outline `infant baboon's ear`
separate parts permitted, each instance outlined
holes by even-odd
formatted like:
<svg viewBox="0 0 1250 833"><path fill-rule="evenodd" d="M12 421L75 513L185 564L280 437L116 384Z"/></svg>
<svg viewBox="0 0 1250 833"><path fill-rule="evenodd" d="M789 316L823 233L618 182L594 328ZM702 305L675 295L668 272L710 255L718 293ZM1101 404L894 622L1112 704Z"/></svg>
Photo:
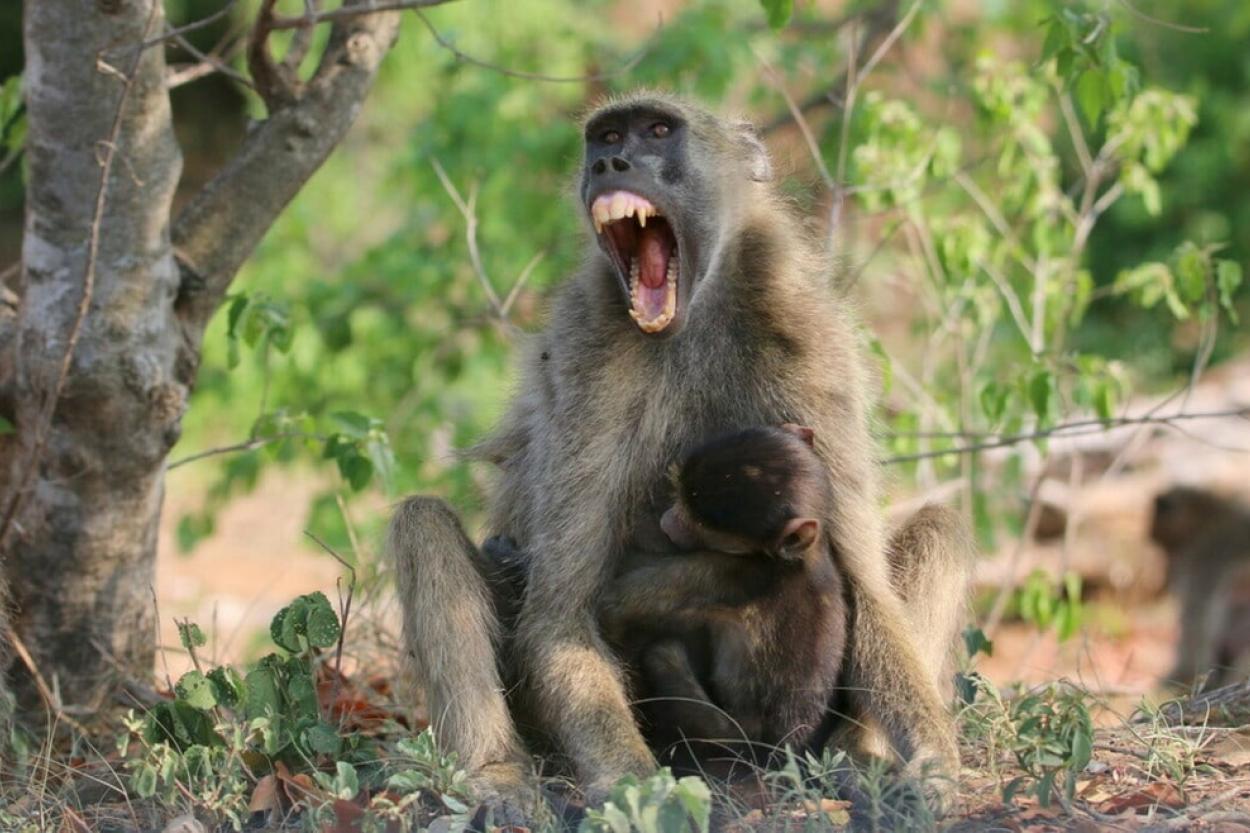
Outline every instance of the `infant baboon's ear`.
<svg viewBox="0 0 1250 833"><path fill-rule="evenodd" d="M753 124L745 120L739 120L731 124L735 140L742 149L750 179L757 182L768 182L774 177L770 155L767 148L757 132Z"/></svg>
<svg viewBox="0 0 1250 833"><path fill-rule="evenodd" d="M805 552L818 538L821 525L819 519L798 517L788 521L781 531L776 547L777 555L786 560L801 560Z"/></svg>
<svg viewBox="0 0 1250 833"><path fill-rule="evenodd" d="M793 423L783 423L780 428L799 437L804 443L810 447L814 447L814 429Z"/></svg>

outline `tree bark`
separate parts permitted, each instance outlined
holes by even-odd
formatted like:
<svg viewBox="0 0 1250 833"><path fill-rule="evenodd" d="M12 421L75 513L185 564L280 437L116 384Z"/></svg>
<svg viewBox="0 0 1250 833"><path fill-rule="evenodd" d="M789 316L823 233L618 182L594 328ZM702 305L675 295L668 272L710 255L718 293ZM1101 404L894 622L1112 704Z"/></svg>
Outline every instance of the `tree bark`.
<svg viewBox="0 0 1250 833"><path fill-rule="evenodd" d="M179 281L169 233L170 207L182 164L173 133L162 49L147 49L135 64L135 46L165 25L158 0L95 3L88 0L26 0L24 14L28 180L16 352L15 406L18 447L10 462L15 469L37 464L35 472L9 471L7 499L24 487L28 491L8 536L7 564L15 610L14 624L45 678L56 683L66 701L94 706L108 687L113 665L146 677L154 658L154 556L163 490L163 459L177 437L189 388L174 378L173 361L181 339L173 304ZM40 459L32 463L44 404L53 396L84 289L104 151L120 106L121 121L99 229L93 292ZM124 73L133 65L136 69L123 103Z"/></svg>
<svg viewBox="0 0 1250 833"><path fill-rule="evenodd" d="M176 440L198 363L203 331L238 269L279 214L349 129L398 30L398 12L376 13L336 21L316 74L307 84L270 99L270 116L249 135L238 155L190 204L173 235L169 213L182 162L172 129L162 47L135 51L166 27L159 0L25 0L24 17L28 177L19 307L0 321L0 415L9 410L18 433L0 440L0 520L16 506L9 528L0 529L0 549L12 597L13 629L30 651L34 665L66 704L92 708L103 701L123 675L146 679L152 670L155 650L154 569L167 453ZM117 118L115 153L97 217L102 167ZM89 304L77 329L79 306L90 285ZM98 222L98 250L92 258L93 225ZM49 425L46 405L60 391ZM73 346L67 374L61 372L69 346Z"/></svg>

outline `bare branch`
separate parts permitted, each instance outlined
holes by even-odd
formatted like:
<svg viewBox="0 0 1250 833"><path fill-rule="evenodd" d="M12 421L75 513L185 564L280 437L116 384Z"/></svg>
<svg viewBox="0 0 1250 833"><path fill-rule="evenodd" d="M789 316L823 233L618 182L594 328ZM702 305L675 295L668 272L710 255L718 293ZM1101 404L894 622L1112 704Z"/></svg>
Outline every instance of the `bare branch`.
<svg viewBox="0 0 1250 833"><path fill-rule="evenodd" d="M181 34L172 36L180 47L197 59L199 63L191 67L172 74L166 80L167 87L172 88L215 72L220 73L240 84L249 88L256 89L251 80L231 67L220 57L212 53L206 53L198 49Z"/></svg>
<svg viewBox="0 0 1250 833"><path fill-rule="evenodd" d="M347 4L335 9L296 17L274 16L270 28L276 30L301 28L325 22L341 21L382 12L411 10L415 10L442 5L454 0L394 0L394 2L370 3L365 5Z"/></svg>
<svg viewBox="0 0 1250 833"><path fill-rule="evenodd" d="M992 440L964 445L952 448L884 458L881 463L890 465L946 456L973 453L1016 445L1024 442L1049 438L1065 438L1100 433L1120 427L1145 425L1157 425L1170 426L1174 423L1191 420L1229 418L1250 418L1250 406L1216 411L1174 414L1161 416L1149 413L1136 417L1123 417L1106 420L1089 419L1066 423L1027 433L998 437ZM976 438L985 434L963 434L953 432L944 436Z"/></svg>
<svg viewBox="0 0 1250 833"><path fill-rule="evenodd" d="M348 0L346 7L355 13L339 15L311 80L279 92L274 75L255 78L258 88L270 90L270 117L249 133L237 153L182 211L173 227L173 240L182 278L176 309L183 322L187 343L188 368L194 373L195 357L205 324L222 299L236 273L278 215L347 133L372 85L381 60L395 42L400 14L364 4L363 0ZM266 48L258 58L263 72L273 65ZM276 21L265 22L264 8L272 10L272 2L265 2L260 23L271 31Z"/></svg>
<svg viewBox="0 0 1250 833"><path fill-rule="evenodd" d="M220 455L245 452L265 447L274 443L290 439L298 439L322 441L326 438L320 435L297 432L293 432L264 437L260 437L237 443L208 449L183 457L171 462L165 467L168 471L196 461Z"/></svg>
<svg viewBox="0 0 1250 833"><path fill-rule="evenodd" d="M531 259L522 270L509 293L503 303L501 311L506 318L520 292L528 280L533 271L546 255L546 251L538 251Z"/></svg>
<svg viewBox="0 0 1250 833"><path fill-rule="evenodd" d="M237 0L229 0L217 11L205 17L182 26L170 29L160 36L143 41L140 45L140 50L145 50L153 46L212 25L229 14Z"/></svg>
<svg viewBox="0 0 1250 833"><path fill-rule="evenodd" d="M1141 11L1126 0L1118 0L1121 5L1134 16L1144 21L1166 28L1182 32L1196 34L1204 34L1210 31L1208 27L1189 26L1175 23L1151 16Z"/></svg>
<svg viewBox="0 0 1250 833"><path fill-rule="evenodd" d="M463 52L439 32L432 23L418 8L416 14L439 45L454 55L458 60L514 78L555 83L575 83L606 80L629 72L649 53L649 43L624 62L621 66L605 72L573 76L556 76L510 69L489 62Z"/></svg>

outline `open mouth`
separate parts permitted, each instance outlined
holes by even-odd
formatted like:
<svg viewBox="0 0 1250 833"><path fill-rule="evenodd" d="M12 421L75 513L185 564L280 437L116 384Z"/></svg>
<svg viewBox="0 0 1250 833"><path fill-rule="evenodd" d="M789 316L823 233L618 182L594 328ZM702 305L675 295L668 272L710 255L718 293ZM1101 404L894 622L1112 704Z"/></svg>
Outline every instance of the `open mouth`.
<svg viewBox="0 0 1250 833"><path fill-rule="evenodd" d="M630 192L618 190L598 196L591 205L591 214L596 230L623 279L627 276L631 318L644 333L657 333L665 329L675 318L677 307L677 289L679 273L676 238L670 224L649 200Z"/></svg>

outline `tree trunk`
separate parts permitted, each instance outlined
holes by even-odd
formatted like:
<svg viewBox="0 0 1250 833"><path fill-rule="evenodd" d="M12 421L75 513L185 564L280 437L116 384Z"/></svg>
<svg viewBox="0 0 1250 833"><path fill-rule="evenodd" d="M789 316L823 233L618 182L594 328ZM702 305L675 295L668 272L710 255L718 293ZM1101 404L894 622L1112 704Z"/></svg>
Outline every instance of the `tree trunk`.
<svg viewBox="0 0 1250 833"><path fill-rule="evenodd" d="M16 436L0 436L0 637L5 633L4 577L10 586L13 630L47 686L41 693L87 709L100 705L122 676L145 679L152 671L155 649L154 570L166 455L176 440L196 371L203 330L225 296L235 273L285 206L349 129L398 30L398 12L337 15L313 78L301 82L291 71L277 72L268 56L268 25L258 25L252 44L252 68L270 116L250 133L237 154L194 199L172 228L169 213L182 162L172 129L162 46L154 41L166 28L159 0L25 0L24 15L28 177L20 298L15 316L11 296L0 297L0 415L16 424ZM0 673L8 666L7 641L0 638ZM272 22L273 0L261 7L261 24ZM0 674L0 723L5 717L4 677ZM364 0L345 0L344 11L365 5Z"/></svg>
<svg viewBox="0 0 1250 833"><path fill-rule="evenodd" d="M8 565L15 611L14 625L48 683L55 683L67 702L95 706L117 668L146 678L154 659L154 554L162 499L165 454L176 440L189 388L173 372L181 336L173 305L180 279L170 240L170 209L182 159L174 139L162 49L145 49L136 64L136 45L164 29L160 0L27 0L24 9L28 179L16 355L15 405L18 445L8 477L9 491L28 490L8 536ZM114 161L105 187L91 297L36 471L29 473L44 405L54 394L86 285L104 154L121 106ZM135 67L128 91L123 76Z"/></svg>

